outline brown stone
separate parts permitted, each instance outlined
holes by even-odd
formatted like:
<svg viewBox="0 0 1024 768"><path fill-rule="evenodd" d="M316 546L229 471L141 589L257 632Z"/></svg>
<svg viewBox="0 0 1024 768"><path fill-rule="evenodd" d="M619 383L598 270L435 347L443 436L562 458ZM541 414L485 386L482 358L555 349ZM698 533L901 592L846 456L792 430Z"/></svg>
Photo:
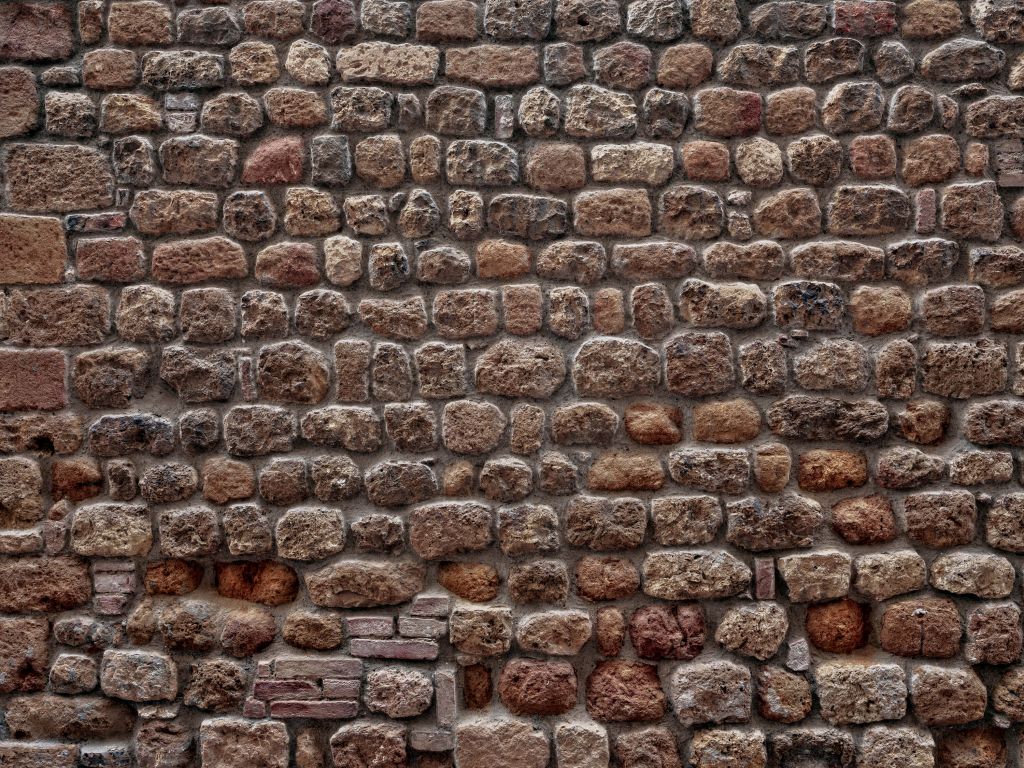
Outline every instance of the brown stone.
<svg viewBox="0 0 1024 768"><path fill-rule="evenodd" d="M699 606L690 604L671 607L658 605L644 606L635 611L630 619L628 631L632 645L640 658L657 660L668 659L689 660L695 658L704 647L706 631L704 615Z"/></svg>
<svg viewBox="0 0 1024 768"><path fill-rule="evenodd" d="M286 565L270 561L218 563L216 567L216 581L218 593L225 597L276 606L293 601L298 593L298 578L294 570Z"/></svg>
<svg viewBox="0 0 1024 768"><path fill-rule="evenodd" d="M517 715L562 715L577 704L577 683L575 670L570 662L538 661L523 659L515 659L505 664L499 677L498 688L502 702L509 711Z"/></svg>
<svg viewBox="0 0 1024 768"><path fill-rule="evenodd" d="M849 653L866 645L870 628L869 613L867 607L848 598L836 601L808 606L805 623L808 638L815 647L830 653Z"/></svg>
<svg viewBox="0 0 1024 768"><path fill-rule="evenodd" d="M39 99L33 75L29 70L18 67L1 67L0 72L0 123L0 137L5 139L27 133L36 128L38 121Z"/></svg>
<svg viewBox="0 0 1024 768"><path fill-rule="evenodd" d="M586 705L588 713L596 720L607 722L640 721L659 720L666 710L666 699L655 665L623 661L600 661L586 679Z"/></svg>

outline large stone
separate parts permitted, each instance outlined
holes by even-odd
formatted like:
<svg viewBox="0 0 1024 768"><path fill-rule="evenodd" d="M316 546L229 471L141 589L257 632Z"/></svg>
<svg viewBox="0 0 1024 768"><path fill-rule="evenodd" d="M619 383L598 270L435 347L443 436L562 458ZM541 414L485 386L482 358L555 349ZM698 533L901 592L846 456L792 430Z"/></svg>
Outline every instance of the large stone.
<svg viewBox="0 0 1024 768"><path fill-rule="evenodd" d="M11 735L17 739L79 741L98 741L130 738L135 722L135 712L130 706L104 697L92 696L69 697L47 694L12 697L6 706L5 719Z"/></svg>
<svg viewBox="0 0 1024 768"><path fill-rule="evenodd" d="M121 650L109 649L104 654L100 669L100 685L106 695L135 702L141 702L159 700L174 700L178 690L177 669L172 659L165 654L138 650Z"/></svg>
<svg viewBox="0 0 1024 768"><path fill-rule="evenodd" d="M149 551L152 543L152 524L148 508L140 505L120 504L96 504L80 508L75 514L71 530L72 548L77 554L106 557L146 555Z"/></svg>
<svg viewBox="0 0 1024 768"><path fill-rule="evenodd" d="M92 593L92 586L87 562L77 558L65 556L45 557L6 558L0 562L0 579L5 587L0 593L0 612L13 613L63 611L82 606L90 600Z"/></svg>
<svg viewBox="0 0 1024 768"><path fill-rule="evenodd" d="M657 598L669 600L702 599L721 599L742 593L750 585L751 571L742 562L727 552L711 550L706 552L666 551L648 553L643 564L643 586L645 594Z"/></svg>
<svg viewBox="0 0 1024 768"><path fill-rule="evenodd" d="M209 719L202 722L199 729L200 754L203 766L215 765L227 768L287 768L289 756L289 740L285 723L278 721L253 721L226 717Z"/></svg>
<svg viewBox="0 0 1024 768"><path fill-rule="evenodd" d="M894 664L863 664L834 662L820 665L816 671L818 690L823 719L833 724L845 725L899 719L906 713L907 688L904 671L901 666Z"/></svg>
<svg viewBox="0 0 1024 768"><path fill-rule="evenodd" d="M563 714L574 707L577 701L577 684L576 673L571 663L562 661L539 661L527 659L514 659L505 664L499 677L498 690L503 703L513 715L554 715Z"/></svg>
<svg viewBox="0 0 1024 768"><path fill-rule="evenodd" d="M750 672L746 667L727 661L710 661L699 663L688 663L677 666L672 673L670 680L671 695L676 716L685 727L706 723L744 723L750 720L753 687Z"/></svg>
<svg viewBox="0 0 1024 768"><path fill-rule="evenodd" d="M560 386L566 375L565 363L561 353L558 349L544 342L522 342L509 339L503 339L490 346L478 359L474 374L476 387L479 392L507 397L528 397L540 399L550 397Z"/></svg>
<svg viewBox="0 0 1024 768"><path fill-rule="evenodd" d="M504 718L489 719L470 719L459 723L455 730L455 758L460 768L545 768L549 762L550 747L548 739L544 732L527 721Z"/></svg>
<svg viewBox="0 0 1024 768"><path fill-rule="evenodd" d="M84 146L48 144L13 144L8 148L5 163L6 184L9 202L13 209L31 212L63 212L91 210L108 206L113 202L113 176L108 159L96 150Z"/></svg>
<svg viewBox="0 0 1024 768"><path fill-rule="evenodd" d="M636 662L612 660L598 662L586 680L586 705L588 713L596 720L606 722L617 722L658 720L664 715L666 708L666 698L655 666Z"/></svg>
<svg viewBox="0 0 1024 768"><path fill-rule="evenodd" d="M333 608L355 608L394 605L406 602L424 588L425 570L423 565L405 561L393 563L350 560L337 562L322 569L306 574L305 579L310 598L316 605Z"/></svg>
<svg viewBox="0 0 1024 768"><path fill-rule="evenodd" d="M613 338L599 338L587 341L579 349L573 362L572 378L577 392L580 396L601 397L622 397L634 394L650 394L660 381L659 358L658 353L640 342Z"/></svg>

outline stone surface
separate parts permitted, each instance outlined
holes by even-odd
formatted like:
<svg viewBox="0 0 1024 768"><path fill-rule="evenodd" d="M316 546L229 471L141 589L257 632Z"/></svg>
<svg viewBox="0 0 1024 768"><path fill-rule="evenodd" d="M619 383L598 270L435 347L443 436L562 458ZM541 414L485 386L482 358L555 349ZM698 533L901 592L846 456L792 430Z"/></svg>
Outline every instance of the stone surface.
<svg viewBox="0 0 1024 768"><path fill-rule="evenodd" d="M0 763L33 768L193 768L199 765L335 768L606 768L843 768L886 765L998 767L1009 762L1005 730L1022 721L1017 557L1024 549L1016 451L1023 445L1024 261L1024 95L1024 14L1013 0L838 0L833 2L702 0L205 0L14 0L0 4L0 485Z"/></svg>

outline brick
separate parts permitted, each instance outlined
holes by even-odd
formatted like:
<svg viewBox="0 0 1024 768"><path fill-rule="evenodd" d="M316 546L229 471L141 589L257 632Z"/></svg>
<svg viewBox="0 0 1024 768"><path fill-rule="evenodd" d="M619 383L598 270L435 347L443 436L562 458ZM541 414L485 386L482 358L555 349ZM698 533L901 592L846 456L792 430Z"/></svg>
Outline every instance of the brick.
<svg viewBox="0 0 1024 768"><path fill-rule="evenodd" d="M349 651L355 656L363 658L417 660L432 660L437 658L439 651L438 642L414 639L408 640L387 640L359 639L352 639L349 645Z"/></svg>
<svg viewBox="0 0 1024 768"><path fill-rule="evenodd" d="M341 700L331 701L296 701L283 700L270 702L270 716L276 718L302 718L331 720L336 719L349 719L357 716L359 709L358 703L354 701Z"/></svg>

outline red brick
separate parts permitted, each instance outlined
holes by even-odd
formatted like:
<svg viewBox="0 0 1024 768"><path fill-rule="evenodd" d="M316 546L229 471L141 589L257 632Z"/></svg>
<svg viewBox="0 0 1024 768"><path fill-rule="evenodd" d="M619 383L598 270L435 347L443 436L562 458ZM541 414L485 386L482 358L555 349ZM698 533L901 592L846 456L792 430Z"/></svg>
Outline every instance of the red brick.
<svg viewBox="0 0 1024 768"><path fill-rule="evenodd" d="M323 694L325 698L336 699L356 699L359 694L361 683L360 679L325 679L323 682Z"/></svg>
<svg viewBox="0 0 1024 768"><path fill-rule="evenodd" d="M0 353L0 411L7 412L26 410L59 410L67 404L65 381L66 360L63 353L55 349L33 350L2 349Z"/></svg>
<svg viewBox="0 0 1024 768"><path fill-rule="evenodd" d="M338 678L358 678L362 676L363 662L357 659L331 659L296 657L285 657L276 659L274 663L274 673L276 678L298 677L317 678L323 677Z"/></svg>
<svg viewBox="0 0 1024 768"><path fill-rule="evenodd" d="M417 640L393 640L353 639L350 643L349 651L355 656L366 658L399 659L410 660L432 660L437 658L439 651L438 643L433 641Z"/></svg>
<svg viewBox="0 0 1024 768"><path fill-rule="evenodd" d="M328 701L276 701L271 703L270 710L271 717L280 718L342 719L354 718L358 713L358 705L357 701L339 700L332 700Z"/></svg>
<svg viewBox="0 0 1024 768"><path fill-rule="evenodd" d="M318 686L309 680L296 679L280 680L268 680L264 679L255 681L253 688L253 694L256 698L264 700L295 699L318 699L320 695L320 690Z"/></svg>

